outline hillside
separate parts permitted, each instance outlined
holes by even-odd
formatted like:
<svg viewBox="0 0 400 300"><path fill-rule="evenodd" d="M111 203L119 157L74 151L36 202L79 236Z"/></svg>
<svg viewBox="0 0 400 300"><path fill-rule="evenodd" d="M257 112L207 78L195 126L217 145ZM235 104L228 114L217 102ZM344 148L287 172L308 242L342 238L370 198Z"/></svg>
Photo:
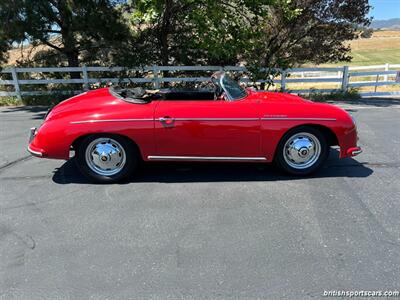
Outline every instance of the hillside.
<svg viewBox="0 0 400 300"><path fill-rule="evenodd" d="M400 30L400 18L393 18L395 19L381 20L373 20L370 26L371 28L376 29L385 29L396 30Z"/></svg>

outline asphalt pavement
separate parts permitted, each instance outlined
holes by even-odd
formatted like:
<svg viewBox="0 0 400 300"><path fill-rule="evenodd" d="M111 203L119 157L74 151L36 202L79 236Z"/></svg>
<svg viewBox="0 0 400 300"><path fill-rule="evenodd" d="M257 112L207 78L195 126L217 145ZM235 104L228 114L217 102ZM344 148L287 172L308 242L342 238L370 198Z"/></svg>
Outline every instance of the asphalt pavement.
<svg viewBox="0 0 400 300"><path fill-rule="evenodd" d="M360 156L339 161L337 151L333 150L325 166L313 176L306 178L286 176L272 166L261 164L146 163L128 184L93 185L80 175L72 161L48 160L30 157L26 150L29 128L40 124L46 110L41 107L0 108L0 299L321 299L326 290L400 290L400 101L375 100L354 104L338 104L350 111L358 121L360 144L364 151Z"/></svg>

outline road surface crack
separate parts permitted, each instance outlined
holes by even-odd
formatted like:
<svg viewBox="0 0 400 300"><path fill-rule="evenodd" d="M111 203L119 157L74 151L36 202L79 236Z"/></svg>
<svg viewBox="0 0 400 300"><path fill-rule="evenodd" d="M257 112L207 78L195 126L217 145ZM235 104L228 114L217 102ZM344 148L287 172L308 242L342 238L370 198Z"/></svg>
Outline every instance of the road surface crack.
<svg viewBox="0 0 400 300"><path fill-rule="evenodd" d="M31 154L23 157L7 163L0 166L0 172L1 172L6 169L11 167L21 162L23 162L32 158Z"/></svg>

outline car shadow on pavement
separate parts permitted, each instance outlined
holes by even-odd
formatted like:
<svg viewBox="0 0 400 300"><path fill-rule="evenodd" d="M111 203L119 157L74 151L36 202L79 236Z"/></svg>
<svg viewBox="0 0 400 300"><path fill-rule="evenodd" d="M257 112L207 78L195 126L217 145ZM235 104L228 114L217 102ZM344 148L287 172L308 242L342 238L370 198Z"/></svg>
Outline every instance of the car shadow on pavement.
<svg viewBox="0 0 400 300"><path fill-rule="evenodd" d="M14 107L6 107L1 110L1 113L9 113L24 112L33 113L31 117L31 119L37 120L44 119L45 116L49 108L50 107L44 106L16 106Z"/></svg>
<svg viewBox="0 0 400 300"><path fill-rule="evenodd" d="M348 177L369 177L374 171L352 158L348 158L339 160L337 150L332 149L330 156L325 164L321 169L309 176L305 177L287 175L278 170L273 164L251 163L195 163L191 162L179 163L174 162L144 163L140 167L137 173L126 183L135 182L161 182L166 183L189 182L224 182L257 181L274 181L295 180L311 178ZM73 159L71 159L56 169L52 178L55 183L62 184L84 184L91 183L79 171Z"/></svg>

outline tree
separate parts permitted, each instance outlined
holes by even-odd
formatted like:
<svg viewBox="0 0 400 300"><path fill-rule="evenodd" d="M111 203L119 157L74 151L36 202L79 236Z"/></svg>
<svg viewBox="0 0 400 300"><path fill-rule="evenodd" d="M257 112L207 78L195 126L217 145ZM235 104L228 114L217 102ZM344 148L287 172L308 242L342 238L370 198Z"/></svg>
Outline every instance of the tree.
<svg viewBox="0 0 400 300"><path fill-rule="evenodd" d="M319 64L328 62L347 61L351 59L348 41L357 38L357 27L369 25L367 14L370 8L367 0L227 0L220 1L206 0L138 0L130 3L132 7L131 21L142 45L141 51L150 63L166 65L185 64L209 64L213 65L244 64L250 69L253 79L269 78L276 68L286 68L307 63ZM260 73L260 68L267 70Z"/></svg>
<svg viewBox="0 0 400 300"><path fill-rule="evenodd" d="M363 38L371 38L373 34L374 30L371 28L361 28L361 30L360 37Z"/></svg>
<svg viewBox="0 0 400 300"><path fill-rule="evenodd" d="M4 26L1 26L0 29L0 66L6 61L7 57L7 51L9 50L10 46L11 43L7 39Z"/></svg>
<svg viewBox="0 0 400 300"><path fill-rule="evenodd" d="M330 62L351 61L350 48L347 41L357 38L357 26L367 26L371 20L367 17L370 7L367 0L279 0L270 7L270 12L263 25L263 34L261 39L253 43L253 47L247 50L245 58L253 70L263 67L267 69L263 74L255 73L255 79L262 77L268 79L274 68L286 68L307 63L320 64Z"/></svg>
<svg viewBox="0 0 400 300"><path fill-rule="evenodd" d="M213 65L231 65L242 64L248 66L254 79L269 78L275 67L286 68L307 63L321 63L351 60L350 51L347 41L357 38L357 28L364 27L370 23L367 14L370 8L367 0L167 0L35 0L0 0L0 19L3 24L0 28L0 60L7 49L17 42L29 42L33 44L44 44L51 48L54 55L62 55L68 62L68 66L77 66L80 61L105 63L110 62L124 66L157 64L166 65L194 64ZM48 52L40 53L41 59L54 62ZM260 68L266 68L265 72L259 72Z"/></svg>
<svg viewBox="0 0 400 300"><path fill-rule="evenodd" d="M142 46L141 50L154 63L165 65L176 64L216 64L221 65L238 63L242 52L249 40L256 38L262 21L268 12L268 6L274 0L224 0L220 1L208 0L139 0L128 3L132 7L131 21L135 30L137 39L141 42Z"/></svg>
<svg viewBox="0 0 400 300"><path fill-rule="evenodd" d="M0 58L5 59L6 51L15 43L45 44L55 53L65 57L69 67L79 66L80 58L85 56L87 60L95 58L105 51L117 48L122 48L123 43L129 38L129 28L122 22L121 13L114 7L120 2L109 0L87 0L83 1L71 0L0 0L0 19L2 23L0 31ZM72 77L79 77L79 73L71 73Z"/></svg>

